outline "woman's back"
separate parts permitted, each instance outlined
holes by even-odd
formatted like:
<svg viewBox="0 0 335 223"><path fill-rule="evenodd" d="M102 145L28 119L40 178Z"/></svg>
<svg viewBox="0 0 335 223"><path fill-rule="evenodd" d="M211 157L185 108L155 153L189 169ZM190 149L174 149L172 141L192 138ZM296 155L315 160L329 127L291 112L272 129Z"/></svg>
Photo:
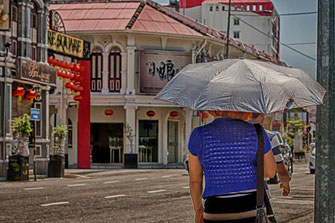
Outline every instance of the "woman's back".
<svg viewBox="0 0 335 223"><path fill-rule="evenodd" d="M252 190L256 189L256 157L258 144L257 135L254 125L245 121L227 118L218 118L209 124L196 128L191 134L189 142L189 150L192 155L197 155L203 167L206 181L206 187L202 197L208 197L221 194ZM268 152L271 148L269 140L264 132L264 154Z"/></svg>

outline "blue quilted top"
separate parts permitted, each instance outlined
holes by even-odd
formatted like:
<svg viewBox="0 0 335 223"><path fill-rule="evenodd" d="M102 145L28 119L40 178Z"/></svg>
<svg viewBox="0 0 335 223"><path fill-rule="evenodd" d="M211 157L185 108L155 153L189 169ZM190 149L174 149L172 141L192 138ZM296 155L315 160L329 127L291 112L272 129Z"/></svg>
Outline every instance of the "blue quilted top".
<svg viewBox="0 0 335 223"><path fill-rule="evenodd" d="M206 125L194 129L190 137L188 147L191 154L198 157L204 169L205 181L205 190L203 194L204 198L216 195L225 194L229 193L256 189L256 180L257 170L256 166L258 142L257 133L253 124L245 121L227 118L219 118ZM267 135L262 127L264 138L264 154L271 150L271 145Z"/></svg>

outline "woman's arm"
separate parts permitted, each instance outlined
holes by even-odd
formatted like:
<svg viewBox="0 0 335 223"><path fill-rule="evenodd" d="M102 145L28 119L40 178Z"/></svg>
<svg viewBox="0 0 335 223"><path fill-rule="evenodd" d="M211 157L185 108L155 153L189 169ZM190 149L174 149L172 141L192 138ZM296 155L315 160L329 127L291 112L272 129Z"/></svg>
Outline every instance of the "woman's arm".
<svg viewBox="0 0 335 223"><path fill-rule="evenodd" d="M270 151L265 154L264 155L264 177L267 178L273 178L275 176L276 170L276 164L272 150L268 150Z"/></svg>
<svg viewBox="0 0 335 223"><path fill-rule="evenodd" d="M203 168L198 158L199 157L192 155L189 151L188 155L189 159L189 169L190 189L191 196L193 203L194 208L196 215L195 222L198 223L202 223L203 221L203 213L202 198L201 198L203 187Z"/></svg>

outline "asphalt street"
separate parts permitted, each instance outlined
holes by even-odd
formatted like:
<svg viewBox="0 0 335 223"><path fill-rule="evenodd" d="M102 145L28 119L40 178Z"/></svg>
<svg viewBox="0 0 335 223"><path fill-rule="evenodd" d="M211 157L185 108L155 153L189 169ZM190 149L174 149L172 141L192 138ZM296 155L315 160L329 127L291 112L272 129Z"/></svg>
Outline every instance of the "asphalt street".
<svg viewBox="0 0 335 223"><path fill-rule="evenodd" d="M109 170L91 169L89 170L67 170L66 177L61 179L53 178L40 179L36 182L0 182L0 222L101 222L122 223L139 222L144 223L169 222L173 223L188 222L193 222L194 215L188 185L188 174L184 169L134 170ZM313 222L314 175L309 174L307 164L295 165L293 178L291 182L291 193L288 198L282 197L279 185L270 185L272 196L271 201L279 222Z"/></svg>

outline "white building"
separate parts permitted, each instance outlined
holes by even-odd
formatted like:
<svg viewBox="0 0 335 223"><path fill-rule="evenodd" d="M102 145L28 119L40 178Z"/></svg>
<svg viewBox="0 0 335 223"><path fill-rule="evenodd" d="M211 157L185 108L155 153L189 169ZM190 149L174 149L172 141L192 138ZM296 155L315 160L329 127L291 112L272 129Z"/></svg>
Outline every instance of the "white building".
<svg viewBox="0 0 335 223"><path fill-rule="evenodd" d="M270 0L231 0L231 7L230 36L254 47L262 51L279 59L279 47L280 25L280 20L277 12ZM179 12L205 25L221 31L227 31L228 17L229 0L180 0L179 5Z"/></svg>
<svg viewBox="0 0 335 223"><path fill-rule="evenodd" d="M90 42L91 46L90 104L87 113L80 113L90 117L90 123L82 125L74 102L71 96L67 97L67 106L61 106L60 94L63 84L58 80L58 86L55 92L50 98L50 111L53 115L60 114L63 107L72 131L70 137L67 150L69 166L76 167L84 167L79 164L81 157L90 157L84 166L114 166L123 167L127 154L137 154L139 167L172 166L181 165L187 156L187 148L188 138L193 128L199 125L200 118L196 112L161 101L154 100L155 96L172 77L185 65L202 61L217 60L222 60L225 52L225 34L218 32L151 1L131 1L127 0L102 3L84 2L65 4L51 4L51 9L56 10L62 17L68 34ZM230 57L235 58L241 57L274 61L274 58L231 38ZM78 147L78 141L91 139L88 145ZM78 130L78 124L89 134L83 135ZM71 62L69 58L57 56L59 60ZM112 110L113 114L109 117L104 113L108 110ZM134 138L128 137L130 128L133 132Z"/></svg>

